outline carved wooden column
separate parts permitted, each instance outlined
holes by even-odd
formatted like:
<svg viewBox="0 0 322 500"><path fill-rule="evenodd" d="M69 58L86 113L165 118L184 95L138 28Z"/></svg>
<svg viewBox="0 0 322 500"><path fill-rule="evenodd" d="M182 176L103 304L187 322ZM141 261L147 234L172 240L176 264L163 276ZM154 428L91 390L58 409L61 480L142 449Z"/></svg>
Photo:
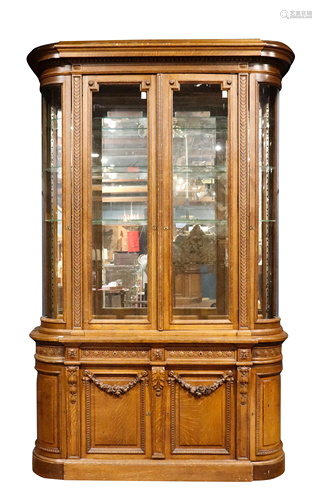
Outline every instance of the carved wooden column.
<svg viewBox="0 0 322 500"><path fill-rule="evenodd" d="M239 288L240 292L239 303L239 329L249 329L248 304L248 227L248 134L248 127L249 123L248 114L248 74L244 73L240 73L238 77L238 86L239 90L238 95L239 127L238 126L239 140L239 270Z"/></svg>
<svg viewBox="0 0 322 500"><path fill-rule="evenodd" d="M249 459L250 453L249 447L250 425L249 421L250 395L249 387L252 363L251 361L252 357L250 348L246 347L242 347L238 349L237 383L237 448L236 453L237 459Z"/></svg>
<svg viewBox="0 0 322 500"><path fill-rule="evenodd" d="M165 372L164 366L152 366L152 409L152 458L157 459L165 459L165 400L164 394ZM152 354L152 359L155 361L163 360L164 354L163 349L153 349Z"/></svg>
<svg viewBox="0 0 322 500"><path fill-rule="evenodd" d="M68 347L66 350L66 359L65 363L66 365L67 399L67 433L68 437L67 442L67 458L80 458L80 396L79 377L78 354L78 348L74 347Z"/></svg>
<svg viewBox="0 0 322 500"><path fill-rule="evenodd" d="M81 250L82 238L82 209L81 205L82 201L82 132L82 115L81 111L82 107L82 76L77 74L72 76L72 172L73 195L72 202L72 250L73 286L73 329L82 329L82 254Z"/></svg>

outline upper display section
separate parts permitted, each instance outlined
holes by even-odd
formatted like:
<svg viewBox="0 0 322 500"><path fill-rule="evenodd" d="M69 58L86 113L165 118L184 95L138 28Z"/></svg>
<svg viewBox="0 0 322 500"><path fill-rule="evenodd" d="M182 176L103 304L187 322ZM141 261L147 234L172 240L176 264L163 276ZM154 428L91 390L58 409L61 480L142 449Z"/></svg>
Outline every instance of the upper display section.
<svg viewBox="0 0 322 500"><path fill-rule="evenodd" d="M259 39L219 39L217 40L172 40L96 41L62 42L41 46L35 49L29 54L27 59L30 66L39 78L48 65L52 66L52 60L57 58L57 66L69 64L82 63L87 59L97 58L101 59L112 58L147 58L151 59L170 58L211 58L211 61L216 60L228 61L233 57L235 61L239 59L244 62L256 63L265 60L278 68L282 77L287 73L295 57L293 51L285 44L273 41L263 41Z"/></svg>

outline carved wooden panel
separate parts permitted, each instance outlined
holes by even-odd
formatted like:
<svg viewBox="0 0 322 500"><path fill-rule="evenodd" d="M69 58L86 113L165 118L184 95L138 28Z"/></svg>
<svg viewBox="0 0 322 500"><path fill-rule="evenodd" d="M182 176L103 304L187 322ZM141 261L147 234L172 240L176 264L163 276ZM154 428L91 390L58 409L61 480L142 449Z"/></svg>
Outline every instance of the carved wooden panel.
<svg viewBox="0 0 322 500"><path fill-rule="evenodd" d="M236 354L234 350L229 347L218 347L209 349L192 347L188 349L184 347L185 348L175 348L166 350L166 359L173 361L185 361L187 360L192 361L197 360L198 362L201 360L211 360L215 359L217 361L223 360L224 361L231 361L235 360Z"/></svg>
<svg viewBox="0 0 322 500"><path fill-rule="evenodd" d="M240 277L239 284L240 288L239 305L239 318L240 328L248 328L248 322L248 254L248 186L248 108L248 74L240 74L239 77L239 257Z"/></svg>
<svg viewBox="0 0 322 500"><path fill-rule="evenodd" d="M81 351L81 355L82 359L91 360L102 359L115 360L119 361L124 360L149 360L150 356L149 350L135 348L129 349L116 348L112 349L108 348L99 349L95 348L86 348Z"/></svg>
<svg viewBox="0 0 322 500"><path fill-rule="evenodd" d="M84 370L83 381L85 385L85 438L87 454L145 454L145 436L146 432L145 417L147 372L141 371Z"/></svg>
<svg viewBox="0 0 322 500"><path fill-rule="evenodd" d="M280 422L281 402L281 385L280 376L281 366L274 366L266 370L260 369L256 376L256 409L255 432L256 448L255 452L257 457L262 457L266 455L274 454L282 449Z"/></svg>
<svg viewBox="0 0 322 500"><path fill-rule="evenodd" d="M37 379L37 437L36 446L43 452L58 454L61 454L61 401L60 378L60 372L45 372L39 371Z"/></svg>
<svg viewBox="0 0 322 500"><path fill-rule="evenodd" d="M36 354L35 358L40 361L49 362L51 363L56 361L59 362L63 361L65 352L65 350L63 346L46 345L42 344L37 344L36 349Z"/></svg>
<svg viewBox="0 0 322 500"><path fill-rule="evenodd" d="M209 372L196 372L179 370L180 372L169 372L171 420L171 454L208 455L232 455L234 446L234 405L232 393L232 385L233 379L231 371Z"/></svg>
<svg viewBox="0 0 322 500"><path fill-rule="evenodd" d="M256 361L264 362L269 361L273 361L273 362L282 358L282 346L280 345L268 345L264 346L258 347L253 348L253 359Z"/></svg>

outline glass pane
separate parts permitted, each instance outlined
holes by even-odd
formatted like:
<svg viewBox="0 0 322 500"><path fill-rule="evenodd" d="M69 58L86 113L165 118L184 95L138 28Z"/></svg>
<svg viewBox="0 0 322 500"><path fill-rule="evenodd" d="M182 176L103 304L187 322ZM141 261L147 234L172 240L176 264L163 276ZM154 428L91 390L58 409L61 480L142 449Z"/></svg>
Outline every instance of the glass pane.
<svg viewBox="0 0 322 500"><path fill-rule="evenodd" d="M222 92L220 84L181 84L180 90L173 93L173 279L174 289L174 314L177 319L213 319L228 315L228 219L227 186L228 128L228 105L227 92Z"/></svg>
<svg viewBox="0 0 322 500"><path fill-rule="evenodd" d="M61 86L46 87L42 92L43 98L43 264L44 268L43 273L43 317L56 318L62 317L63 307L63 293L62 270L63 261L62 248L62 211L63 207L62 200L62 123L61 100Z"/></svg>
<svg viewBox="0 0 322 500"><path fill-rule="evenodd" d="M276 125L277 115L277 105L278 89L267 84L260 84L259 105L259 212L258 283L258 313L260 317L267 318L271 318L276 317L278 313L277 308L277 196L278 192L277 171L277 129Z"/></svg>
<svg viewBox="0 0 322 500"><path fill-rule="evenodd" d="M97 318L118 319L129 319L147 314L147 251L148 169L147 104L146 93L141 93L139 84L101 84L98 92L93 93L92 100L92 234L92 260L93 316Z"/></svg>

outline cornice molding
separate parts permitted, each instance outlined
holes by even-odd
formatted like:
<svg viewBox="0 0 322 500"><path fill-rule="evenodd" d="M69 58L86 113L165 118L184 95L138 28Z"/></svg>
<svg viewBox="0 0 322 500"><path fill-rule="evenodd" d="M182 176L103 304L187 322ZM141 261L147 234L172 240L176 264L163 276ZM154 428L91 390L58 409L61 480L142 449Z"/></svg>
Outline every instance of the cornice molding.
<svg viewBox="0 0 322 500"><path fill-rule="evenodd" d="M141 62L146 58L152 58L156 61L166 58L184 58L190 61L199 58L207 58L213 62L231 61L248 60L252 62L260 62L264 58L279 66L282 77L286 74L295 57L291 49L283 43L272 41L263 41L259 39L219 39L217 40L157 40L97 41L64 41L35 48L27 57L28 63L37 76L40 76L44 68L51 66L91 61L108 60L112 62L117 58L127 58L134 62Z"/></svg>

